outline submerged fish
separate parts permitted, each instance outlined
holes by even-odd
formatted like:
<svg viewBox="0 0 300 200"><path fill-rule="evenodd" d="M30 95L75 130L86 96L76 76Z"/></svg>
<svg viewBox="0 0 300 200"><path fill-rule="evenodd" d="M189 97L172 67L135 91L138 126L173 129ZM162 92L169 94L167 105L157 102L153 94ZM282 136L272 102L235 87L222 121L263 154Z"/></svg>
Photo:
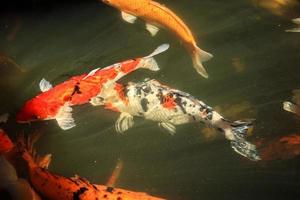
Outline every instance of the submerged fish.
<svg viewBox="0 0 300 200"><path fill-rule="evenodd" d="M161 26L169 30L173 33L179 38L186 48L190 54L192 58L194 67L203 77L208 78L208 74L202 64L204 62L212 58L213 55L200 49L197 45L195 38L192 33L188 27L176 14L166 7L162 5L157 2L150 0L101 0L105 3L118 9L122 12L122 18L126 21L130 23L134 23L138 16L143 19L147 22L146 29L150 32L152 36L156 35L159 29L157 26Z"/></svg>
<svg viewBox="0 0 300 200"><path fill-rule="evenodd" d="M39 200L40 198L31 187L29 183L25 180L21 178L18 178L17 173L13 165L6 159L5 155L14 149L15 145L13 143L7 135L1 128L0 131L0 189L2 189L8 192L13 200Z"/></svg>
<svg viewBox="0 0 300 200"><path fill-rule="evenodd" d="M141 192L135 192L127 190L101 185L92 184L88 181L78 176L71 178L64 177L51 172L47 169L50 163L51 159L51 155L49 154L43 157L35 157L31 154L33 153L32 141L29 137L29 141L25 141L25 139L20 139L24 141L19 143L22 147L20 148L24 151L23 158L28 162L29 177L31 182L33 186L41 195L50 200L98 200L102 199L119 200L162 200L162 198L157 198Z"/></svg>
<svg viewBox="0 0 300 200"><path fill-rule="evenodd" d="M284 136L273 138L264 139L257 142L257 146L259 147L261 158L263 161L282 160L292 159L300 155L300 134L292 134Z"/></svg>
<svg viewBox="0 0 300 200"><path fill-rule="evenodd" d="M16 120L21 123L40 120L47 120L56 119L60 127L64 130L70 129L76 125L72 116L72 110L71 106L84 104L89 102L92 104L102 92L102 88L108 87L116 81L128 74L140 68L145 68L154 71L160 70L153 56L154 56L165 51L169 48L169 44L163 44L156 49L153 53L148 56L140 58L132 59L106 67L102 69L98 68L91 71L90 73L72 77L68 80L53 87L49 82L44 79L41 80L40 85L41 93L32 99L28 100L18 113L17 112Z"/></svg>
<svg viewBox="0 0 300 200"><path fill-rule="evenodd" d="M224 133L226 137L231 143L231 147L238 153L252 160L260 160L259 156L255 146L247 141L245 139L248 129L252 127L252 120L244 121L237 121L233 122L225 119L218 113L201 101L186 93L169 87L162 84L155 80L150 80L139 83L130 83L124 87L121 84L117 84L106 92L112 95L103 101L107 108L115 111L122 112L115 125L117 132L122 133L134 125L133 116L139 116L154 121L158 122L160 126L164 128L173 135L176 130L175 125L197 122L203 122L211 126Z"/></svg>

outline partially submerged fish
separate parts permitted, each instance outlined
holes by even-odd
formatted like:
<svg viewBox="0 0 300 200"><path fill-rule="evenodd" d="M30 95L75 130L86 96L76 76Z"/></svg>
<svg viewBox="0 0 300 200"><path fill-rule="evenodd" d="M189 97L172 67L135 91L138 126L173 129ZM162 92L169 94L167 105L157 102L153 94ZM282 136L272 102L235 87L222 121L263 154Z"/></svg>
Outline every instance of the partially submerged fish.
<svg viewBox="0 0 300 200"><path fill-rule="evenodd" d="M49 82L44 79L41 80L40 87L42 93L27 101L25 104L17 114L16 118L17 122L22 123L40 120L49 120L53 119L57 120L59 126L64 130L70 129L76 125L72 116L72 110L71 106L89 103L94 104L93 102L97 100L97 96L102 95L102 88L108 87L116 81L128 74L140 68L145 68L154 71L160 70L153 56L154 56L165 51L169 48L169 44L163 44L156 49L153 53L145 57L127 60L101 69L99 68L92 70L90 73L72 77L68 80L53 87Z"/></svg>
<svg viewBox="0 0 300 200"><path fill-rule="evenodd" d="M279 137L264 139L261 140L257 142L257 145L260 151L261 158L263 161L282 160L292 159L298 156L300 156L300 134L289 134L291 135L287 135Z"/></svg>
<svg viewBox="0 0 300 200"><path fill-rule="evenodd" d="M55 174L47 170L51 160L51 154L41 157L34 156L35 154L32 147L33 143L31 138L27 141L21 138L21 149L23 149L23 158L27 161L30 181L35 189L44 197L50 200L98 200L102 199L119 200L162 200L162 198L157 198L141 192L135 192L127 190L101 185L92 184L88 181L78 176L72 177L74 178L69 178Z"/></svg>
<svg viewBox="0 0 300 200"><path fill-rule="evenodd" d="M18 178L17 173L13 165L6 159L5 155L14 149L15 145L13 143L7 135L1 128L0 130L0 189L2 189L8 192L13 200L37 200L41 199L39 197L31 187L29 183L24 179L20 178Z"/></svg>
<svg viewBox="0 0 300 200"><path fill-rule="evenodd" d="M203 77L208 78L208 74L202 64L204 62L212 58L213 55L203 50L198 47L194 36L188 27L176 14L166 7L159 3L151 0L101 0L105 3L118 9L122 12L122 18L126 21L130 23L134 23L138 16L147 22L146 29L150 32L153 37L159 30L158 26L161 26L169 30L179 38L186 48L190 54L192 58L194 67Z"/></svg>
<svg viewBox="0 0 300 200"><path fill-rule="evenodd" d="M224 133L226 138L231 141L231 147L239 154L252 160L260 160L256 147L245 139L247 131L252 127L252 120L244 121L235 121L233 122L225 119L218 113L201 101L186 93L169 87L162 84L155 80L150 80L138 83L130 83L124 87L119 84L107 89L107 93L111 93L111 97L104 98L103 102L107 108L121 113L115 125L117 132L123 133L134 125L133 116L139 116L154 121L158 122L160 126L166 129L169 133L174 134L176 130L176 125L197 122L203 122L211 126Z"/></svg>

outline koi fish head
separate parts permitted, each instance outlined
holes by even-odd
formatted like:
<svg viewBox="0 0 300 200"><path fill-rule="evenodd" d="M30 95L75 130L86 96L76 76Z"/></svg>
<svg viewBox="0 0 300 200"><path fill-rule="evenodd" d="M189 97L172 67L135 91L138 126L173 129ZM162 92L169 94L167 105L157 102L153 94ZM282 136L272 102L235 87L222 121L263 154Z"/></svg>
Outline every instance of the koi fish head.
<svg viewBox="0 0 300 200"><path fill-rule="evenodd" d="M49 114L48 114L47 110L49 110L49 105L37 98L35 98L26 102L25 104L17 114L16 117L16 121L19 123L23 123L30 122L34 121L45 120L49 118Z"/></svg>
<svg viewBox="0 0 300 200"><path fill-rule="evenodd" d="M8 152L14 147L14 145L8 136L5 132L4 130L0 129L0 154Z"/></svg>

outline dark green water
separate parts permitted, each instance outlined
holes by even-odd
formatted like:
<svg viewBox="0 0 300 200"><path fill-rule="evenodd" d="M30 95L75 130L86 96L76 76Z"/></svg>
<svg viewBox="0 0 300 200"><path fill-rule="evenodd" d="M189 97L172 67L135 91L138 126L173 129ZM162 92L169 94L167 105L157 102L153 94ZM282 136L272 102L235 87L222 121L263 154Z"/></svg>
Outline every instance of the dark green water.
<svg viewBox="0 0 300 200"><path fill-rule="evenodd" d="M114 129L114 124L119 114L101 108L88 105L74 107L74 117L78 126L68 131L60 130L55 121L39 122L28 125L14 123L13 116L26 100L39 93L38 83L43 77L56 85L74 75L87 72L97 67L103 67L130 58L146 55L161 43L170 43L171 47L167 52L157 57L162 71L152 72L141 70L126 77L120 82L140 81L147 77L155 78L168 85L189 93L210 105L220 107L222 113L230 119L256 118L255 126L250 140L277 137L300 132L300 119L282 110L282 102L291 98L291 91L300 87L300 55L300 34L283 31L294 26L290 21L294 11L288 15L276 15L268 10L255 6L252 1L189 0L185 1L162 1L185 20L195 35L200 47L214 55L213 59L204 64L211 78L205 79L195 73L189 56L177 39L164 29L154 38L145 30L143 20L134 25L123 22L118 11L110 7L95 2L68 6L66 5L42 12L26 12L2 16L0 31L0 51L11 58L19 65L18 69L6 66L1 69L1 85L0 112L10 112L12 116L4 127L13 137L23 129L27 134L37 131L44 133L36 146L40 154L53 153L53 160L49 170L67 176L78 174L95 183L105 184L119 158L124 162L124 168L117 183L118 187L139 191L174 200L195 199L215 200L278 199L298 199L300 195L300 157L291 159L266 162L253 162L246 160L234 152L221 134L217 135L206 130L202 124L191 124L179 126L175 136L171 136L154 123L140 119L135 119L135 126L123 135L118 135ZM12 39L6 39L17 25L17 30Z"/></svg>

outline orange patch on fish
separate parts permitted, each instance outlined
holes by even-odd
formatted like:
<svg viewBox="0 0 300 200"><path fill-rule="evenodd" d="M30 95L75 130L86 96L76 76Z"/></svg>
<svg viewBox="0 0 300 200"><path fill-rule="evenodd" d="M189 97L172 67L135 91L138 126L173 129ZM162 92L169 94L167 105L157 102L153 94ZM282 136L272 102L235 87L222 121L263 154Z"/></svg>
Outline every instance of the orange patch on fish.
<svg viewBox="0 0 300 200"><path fill-rule="evenodd" d="M163 99L163 105L162 103L163 107L164 107L168 109L172 109L175 108L176 104L174 98L168 94L169 95L164 96Z"/></svg>

